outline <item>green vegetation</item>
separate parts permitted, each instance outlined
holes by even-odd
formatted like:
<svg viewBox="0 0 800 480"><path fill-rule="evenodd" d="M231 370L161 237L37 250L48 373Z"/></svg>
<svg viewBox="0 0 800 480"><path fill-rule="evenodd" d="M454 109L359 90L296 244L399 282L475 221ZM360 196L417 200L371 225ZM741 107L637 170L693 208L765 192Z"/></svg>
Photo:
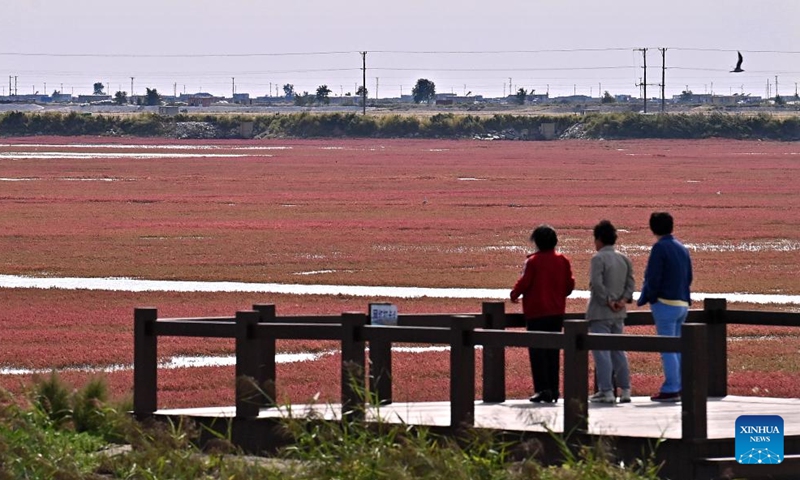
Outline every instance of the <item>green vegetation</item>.
<svg viewBox="0 0 800 480"><path fill-rule="evenodd" d="M317 88L315 97L318 103L325 104L330 104L329 96L331 92L330 88L326 85L321 85Z"/></svg>
<svg viewBox="0 0 800 480"><path fill-rule="evenodd" d="M524 105L528 95L528 92L523 88L519 88L515 96L516 100L519 105Z"/></svg>
<svg viewBox="0 0 800 480"><path fill-rule="evenodd" d="M570 449L565 441L558 441L564 460L560 466L544 466L535 459L542 447L537 442L506 443L486 433L466 430L458 440L435 435L425 429L379 422L371 424L285 418L286 435L294 442L272 458L245 456L230 443L229 436L213 434L202 450L196 445L202 430L192 423L137 422L126 413L131 405L108 403L106 383L100 379L93 380L82 389L75 392L54 374L38 381L30 393L20 399L0 390L0 480L23 478L50 479L237 479L241 478L310 480L315 479L448 479L523 480L655 480L659 469L649 457L625 468L616 462L609 448L602 445Z"/></svg>
<svg viewBox="0 0 800 480"><path fill-rule="evenodd" d="M161 105L161 97L156 88L150 89L151 88L146 88L145 104L149 106Z"/></svg>
<svg viewBox="0 0 800 480"><path fill-rule="evenodd" d="M415 85L412 89L412 95L415 102L420 103L425 102L429 103L436 98L436 90L435 83L427 79L418 79Z"/></svg>
<svg viewBox="0 0 800 480"><path fill-rule="evenodd" d="M0 115L0 136L50 135L175 136L180 126L189 122L202 122L213 127L217 138L238 138L239 124L244 121L254 122L254 132L267 137L319 138L338 137L408 138L465 138L511 130L518 132L511 138L540 139L539 128L542 123L555 123L557 136L577 125L584 138L631 139L637 138L696 139L713 137L743 139L800 140L800 116L782 117L763 114L751 116L719 114L695 114L644 115L633 113L595 113L587 115L527 115L497 114L492 116L446 113L424 116L398 114L365 116L354 113L304 113L261 115L181 115L166 117L153 114L126 115L122 116L78 114L10 112ZM313 105L318 98L305 92L294 97L296 105Z"/></svg>
<svg viewBox="0 0 800 480"><path fill-rule="evenodd" d="M117 91L114 96L114 102L118 105L122 105L127 103L128 101L127 97L127 93L123 91Z"/></svg>

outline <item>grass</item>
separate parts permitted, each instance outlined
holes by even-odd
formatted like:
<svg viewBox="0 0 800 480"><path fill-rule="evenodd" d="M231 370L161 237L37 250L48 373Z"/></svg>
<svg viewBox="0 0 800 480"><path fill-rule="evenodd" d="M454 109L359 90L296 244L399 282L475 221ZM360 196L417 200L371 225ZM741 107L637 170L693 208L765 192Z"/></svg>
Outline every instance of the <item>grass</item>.
<svg viewBox="0 0 800 480"><path fill-rule="evenodd" d="M465 479L508 480L527 479L644 480L657 478L658 467L649 456L627 467L622 466L605 446L570 448L564 440L558 440L563 457L558 466L545 466L535 459L536 445L523 443L512 444L476 431L468 431L458 439L435 435L425 429L381 423L367 425L351 422L309 421L286 418L283 425L294 443L279 452L276 459L248 457L231 445L229 436L219 436L201 449L197 443L201 431L191 423L137 422L126 413L127 404L99 400L108 396L103 381L99 379L76 392L55 374L40 379L28 395L16 398L4 391L0 396L0 479L235 479L242 478L311 480L316 479ZM92 422L78 421L80 409L93 412Z"/></svg>
<svg viewBox="0 0 800 480"><path fill-rule="evenodd" d="M572 115L530 115L496 114L491 116L464 114L438 113L427 115L405 115L393 114L362 116L356 113L306 113L263 115L179 115L175 117L164 117L153 114L129 115L80 115L74 112L66 114L10 112L0 116L0 135L82 135L171 136L177 122L205 122L215 127L217 138L239 138L238 125L243 121L254 122L255 130L269 136L304 138L462 138L485 133L514 129L518 132L527 131L527 139L542 139L538 128L544 123L555 123L558 135L577 123L583 126L588 138L668 138L695 139L716 137L741 139L762 138L781 140L800 140L800 116L781 117L765 114L754 115L695 114L645 115L634 113L597 113L584 116Z"/></svg>

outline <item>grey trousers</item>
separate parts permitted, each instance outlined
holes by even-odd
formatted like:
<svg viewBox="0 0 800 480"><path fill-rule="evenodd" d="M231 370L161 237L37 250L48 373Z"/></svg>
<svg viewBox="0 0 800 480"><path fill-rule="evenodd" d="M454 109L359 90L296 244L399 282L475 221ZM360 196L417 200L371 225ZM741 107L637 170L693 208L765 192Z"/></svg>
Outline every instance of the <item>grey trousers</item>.
<svg viewBox="0 0 800 480"><path fill-rule="evenodd" d="M630 389L630 378L629 365L625 351L603 351L593 350L598 391L604 392L613 390L613 383L612 376L616 377L617 386L623 389ZM624 320L610 320L591 320L589 327L591 333L616 334L623 334Z"/></svg>

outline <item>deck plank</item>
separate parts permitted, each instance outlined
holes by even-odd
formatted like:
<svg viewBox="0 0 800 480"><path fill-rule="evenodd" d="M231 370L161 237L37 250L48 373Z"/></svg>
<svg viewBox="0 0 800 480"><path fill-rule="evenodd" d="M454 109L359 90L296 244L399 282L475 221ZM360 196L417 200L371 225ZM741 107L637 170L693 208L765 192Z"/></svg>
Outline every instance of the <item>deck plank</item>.
<svg viewBox="0 0 800 480"><path fill-rule="evenodd" d="M600 435L651 438L681 438L681 404L663 404L652 402L646 397L635 397L631 404L603 405L591 404L589 411L589 433ZM729 396L722 398L710 398L708 402L708 436L712 439L732 439L735 435L734 422L738 416L765 414L783 416L785 424L785 436L800 435L800 399ZM515 431L533 431L544 432L548 428L559 433L563 431L563 404L533 404L525 400L510 400L500 404L485 404L477 400L475 407L475 426L481 428ZM386 422L433 426L448 426L450 422L450 402L397 403L369 409L367 417L374 420L379 414ZM341 408L339 404L301 405L260 410L259 418L279 418L290 414L295 417L305 417L311 411L326 419L336 419L340 417ZM235 407L208 407L202 408L158 410L155 415L232 418L235 414Z"/></svg>

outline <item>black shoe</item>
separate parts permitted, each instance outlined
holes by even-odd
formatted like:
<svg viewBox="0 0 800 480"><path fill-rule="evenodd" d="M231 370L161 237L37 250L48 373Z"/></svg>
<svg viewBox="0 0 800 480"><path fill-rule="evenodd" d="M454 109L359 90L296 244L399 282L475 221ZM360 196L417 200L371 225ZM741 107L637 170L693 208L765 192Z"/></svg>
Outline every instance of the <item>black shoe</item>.
<svg viewBox="0 0 800 480"><path fill-rule="evenodd" d="M554 398L551 392L547 390L541 391L534 394L529 400L534 403L552 403L558 400L557 396Z"/></svg>

